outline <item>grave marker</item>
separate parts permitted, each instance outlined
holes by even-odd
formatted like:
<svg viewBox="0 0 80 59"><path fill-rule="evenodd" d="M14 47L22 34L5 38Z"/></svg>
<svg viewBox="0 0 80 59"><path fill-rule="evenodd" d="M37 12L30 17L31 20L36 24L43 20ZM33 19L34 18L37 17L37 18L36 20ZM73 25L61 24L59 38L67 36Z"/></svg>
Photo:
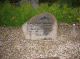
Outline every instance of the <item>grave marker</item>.
<svg viewBox="0 0 80 59"><path fill-rule="evenodd" d="M44 14L39 15L32 18L22 26L23 31L26 39L36 40L43 39L47 39L45 40L49 39L47 40L52 39L56 39L57 35L57 22L54 16L48 13L44 13Z"/></svg>

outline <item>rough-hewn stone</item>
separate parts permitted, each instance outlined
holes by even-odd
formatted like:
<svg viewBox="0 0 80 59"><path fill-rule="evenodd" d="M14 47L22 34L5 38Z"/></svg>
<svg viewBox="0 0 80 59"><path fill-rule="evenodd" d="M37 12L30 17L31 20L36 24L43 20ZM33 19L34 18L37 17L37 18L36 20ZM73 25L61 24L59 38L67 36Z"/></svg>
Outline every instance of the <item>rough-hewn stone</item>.
<svg viewBox="0 0 80 59"><path fill-rule="evenodd" d="M57 24L56 20L54 16L48 13L45 13L41 14L32 18L22 26L23 31L26 39L38 40L41 39L56 39L57 35Z"/></svg>

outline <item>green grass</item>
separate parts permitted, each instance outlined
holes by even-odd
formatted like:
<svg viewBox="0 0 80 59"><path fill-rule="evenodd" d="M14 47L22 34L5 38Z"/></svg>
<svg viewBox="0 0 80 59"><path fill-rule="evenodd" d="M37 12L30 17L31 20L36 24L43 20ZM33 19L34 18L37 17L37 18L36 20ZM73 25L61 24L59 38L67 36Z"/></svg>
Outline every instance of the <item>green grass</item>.
<svg viewBox="0 0 80 59"><path fill-rule="evenodd" d="M65 5L62 7L61 8L59 4L54 4L51 6L46 5L48 4L42 4L39 8L35 9L34 10L30 4L24 4L19 7L14 6L8 3L4 3L6 4L0 4L0 26L20 26L30 19L32 17L41 13L49 12L50 13L54 15L57 19L58 23L62 23L62 22L70 24L75 23L80 23L80 7L74 8L68 7L70 6Z"/></svg>
<svg viewBox="0 0 80 59"><path fill-rule="evenodd" d="M34 14L33 15L33 10L31 6L32 5L23 5L20 7L13 6L9 4L5 4L4 6L3 4L3 7L0 6L1 7L0 12L0 26L20 26L25 22L31 18Z"/></svg>

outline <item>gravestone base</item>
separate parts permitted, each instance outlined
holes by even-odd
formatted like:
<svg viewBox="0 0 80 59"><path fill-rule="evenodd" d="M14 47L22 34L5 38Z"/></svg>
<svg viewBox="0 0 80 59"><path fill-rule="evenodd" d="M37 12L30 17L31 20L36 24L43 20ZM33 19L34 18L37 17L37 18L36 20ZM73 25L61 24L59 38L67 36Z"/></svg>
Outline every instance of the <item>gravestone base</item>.
<svg viewBox="0 0 80 59"><path fill-rule="evenodd" d="M57 35L57 22L54 16L48 13L44 13L44 14L39 15L32 18L22 26L22 29L26 39L37 40L51 40L56 39Z"/></svg>

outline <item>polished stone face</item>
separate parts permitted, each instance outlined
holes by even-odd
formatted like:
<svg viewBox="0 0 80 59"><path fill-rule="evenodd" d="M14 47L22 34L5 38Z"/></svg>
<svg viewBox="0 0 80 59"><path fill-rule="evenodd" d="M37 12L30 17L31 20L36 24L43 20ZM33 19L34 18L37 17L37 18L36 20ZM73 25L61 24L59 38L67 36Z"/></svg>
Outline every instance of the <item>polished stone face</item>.
<svg viewBox="0 0 80 59"><path fill-rule="evenodd" d="M25 25L25 27L23 26L24 29L26 26L26 30L25 28L26 32L24 33L28 33L30 37L30 39L34 39L32 38L37 39L52 39L56 37L57 27L57 23L55 17L50 14L46 13L44 14L42 14L34 17L28 21ZM27 37L28 37L28 36L27 35Z"/></svg>

